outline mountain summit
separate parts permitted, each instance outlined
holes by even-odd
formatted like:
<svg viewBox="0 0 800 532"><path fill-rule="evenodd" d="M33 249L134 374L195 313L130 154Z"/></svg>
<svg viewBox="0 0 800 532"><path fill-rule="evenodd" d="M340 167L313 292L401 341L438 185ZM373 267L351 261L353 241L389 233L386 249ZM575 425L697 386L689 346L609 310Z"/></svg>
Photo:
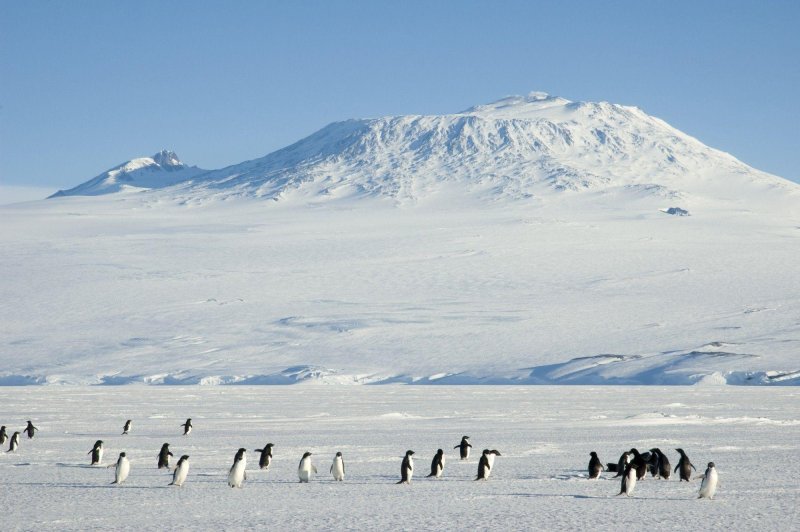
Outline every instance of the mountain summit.
<svg viewBox="0 0 800 532"><path fill-rule="evenodd" d="M185 165L173 151L162 150L150 157L136 158L115 167L78 186L68 190L60 190L50 197L55 197L79 195L89 196L137 190L162 188L189 180L205 172L205 170Z"/></svg>

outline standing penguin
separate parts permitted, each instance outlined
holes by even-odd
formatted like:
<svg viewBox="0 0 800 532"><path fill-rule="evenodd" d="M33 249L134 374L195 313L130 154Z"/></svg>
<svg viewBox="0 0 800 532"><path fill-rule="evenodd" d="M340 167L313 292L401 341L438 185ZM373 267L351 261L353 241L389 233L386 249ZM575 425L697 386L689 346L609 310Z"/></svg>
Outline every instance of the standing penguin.
<svg viewBox="0 0 800 532"><path fill-rule="evenodd" d="M402 462L401 467L401 480L396 484L410 484L413 476L413 455L415 454L413 450L407 450Z"/></svg>
<svg viewBox="0 0 800 532"><path fill-rule="evenodd" d="M335 481L344 481L345 469L342 453L341 452L337 452L334 458L330 471Z"/></svg>
<svg viewBox="0 0 800 532"><path fill-rule="evenodd" d="M442 449L438 449L436 454L433 458L431 465L431 472L427 477L441 478L443 471L445 458L444 457L444 453Z"/></svg>
<svg viewBox="0 0 800 532"><path fill-rule="evenodd" d="M648 452L650 453L648 461L648 469L652 477L657 477L659 474L660 465L659 467L660 456L657 448L653 448Z"/></svg>
<svg viewBox="0 0 800 532"><path fill-rule="evenodd" d="M626 467L624 472L622 476L621 486L621 490L617 496L624 494L627 496L631 496L635 487L637 480L637 476L636 467L633 463L629 463Z"/></svg>
<svg viewBox="0 0 800 532"><path fill-rule="evenodd" d="M186 422L184 424L178 425L184 428L184 430L183 435L185 436L189 434L191 432L192 428L191 418L188 418Z"/></svg>
<svg viewBox="0 0 800 532"><path fill-rule="evenodd" d="M173 474L173 479L170 485L181 487L185 481L188 475L189 467L189 455L182 455L179 460Z"/></svg>
<svg viewBox="0 0 800 532"><path fill-rule="evenodd" d="M246 449L240 448L236 453L232 467L230 469L227 482L230 487L235 488L241 488L243 483L246 478Z"/></svg>
<svg viewBox="0 0 800 532"><path fill-rule="evenodd" d="M611 470L616 471L617 474L613 477L615 478L620 477L624 475L626 466L630 462L631 454L628 452L623 452L619 459L617 464L608 464L608 468L611 472ZM612 470L612 465L614 466Z"/></svg>
<svg viewBox="0 0 800 532"><path fill-rule="evenodd" d="M460 460L468 460L472 446L469 442L470 436L463 436L461 441L459 445L455 446L454 449L460 449Z"/></svg>
<svg viewBox="0 0 800 532"><path fill-rule="evenodd" d="M260 453L259 461L259 465L260 469L268 469L272 461L273 453L272 455L273 443L269 443L262 449L255 449L254 452Z"/></svg>
<svg viewBox="0 0 800 532"><path fill-rule="evenodd" d="M127 457L125 452L121 452L117 461L115 469L115 480L111 483L118 485L125 481L129 475L130 469L130 463Z"/></svg>
<svg viewBox="0 0 800 532"><path fill-rule="evenodd" d="M599 478L600 474L604 469L602 464L598 457L596 452L591 452L590 454L591 458L588 467L588 473L590 479L595 479Z"/></svg>
<svg viewBox="0 0 800 532"><path fill-rule="evenodd" d="M655 451L658 455L658 469L659 467L658 475L659 477L668 480L670 478L672 471L670 462L668 458L660 449L656 448Z"/></svg>
<svg viewBox="0 0 800 532"><path fill-rule="evenodd" d="M12 436L10 440L10 443L9 448L6 452L15 452L18 448L20 440L20 432L16 431Z"/></svg>
<svg viewBox="0 0 800 532"><path fill-rule="evenodd" d="M101 464L104 450L103 447L104 442L101 440L97 440L94 445L92 449L86 454L91 454L91 464L92 466Z"/></svg>
<svg viewBox="0 0 800 532"><path fill-rule="evenodd" d="M40 430L38 428L34 426L30 420L29 421L28 419L26 428L24 430L26 433L29 439L33 439L35 435L35 431L36 431Z"/></svg>
<svg viewBox="0 0 800 532"><path fill-rule="evenodd" d="M122 435L125 435L129 433L131 429L132 425L132 419L131 421L130 419L125 422Z"/></svg>
<svg viewBox="0 0 800 532"><path fill-rule="evenodd" d="M683 449L677 448L679 449L675 449L680 455L680 459L674 471L674 472L680 470L679 477L680 475L680 481L684 481L690 482L692 469L696 469L691 463L689 458L685 453Z"/></svg>
<svg viewBox="0 0 800 532"><path fill-rule="evenodd" d="M636 470L637 480L642 480L646 476L647 470L647 463L646 459L642 456L636 448L632 448L629 452L633 455L630 463L634 466L635 470Z"/></svg>
<svg viewBox="0 0 800 532"><path fill-rule="evenodd" d="M492 450L484 449L481 457L479 461L478 474L475 480L488 480L494 465L495 456L502 456L497 450Z"/></svg>
<svg viewBox="0 0 800 532"><path fill-rule="evenodd" d="M0 426L0 445L6 444L5 443L8 438L8 436L6 430L6 426L2 425L4 426Z"/></svg>
<svg viewBox="0 0 800 532"><path fill-rule="evenodd" d="M312 464L311 460L312 452L305 452L299 464L298 471L299 481L302 483L308 483L313 475L317 473L316 467Z"/></svg>
<svg viewBox="0 0 800 532"><path fill-rule="evenodd" d="M713 499L715 494L718 482L718 476L714 462L709 462L706 470L702 478L701 486L699 492L699 498L704 498Z"/></svg>
<svg viewBox="0 0 800 532"><path fill-rule="evenodd" d="M173 455L169 449L169 443L164 443L161 448L158 457L158 469L169 468L169 460Z"/></svg>

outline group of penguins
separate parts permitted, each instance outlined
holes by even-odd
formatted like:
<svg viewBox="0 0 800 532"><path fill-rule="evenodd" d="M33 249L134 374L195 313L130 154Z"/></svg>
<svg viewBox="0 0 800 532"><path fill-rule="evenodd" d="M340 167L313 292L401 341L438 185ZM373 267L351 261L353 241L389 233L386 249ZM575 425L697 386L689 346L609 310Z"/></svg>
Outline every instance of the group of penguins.
<svg viewBox="0 0 800 532"><path fill-rule="evenodd" d="M654 448L647 452L641 454L635 447L629 451L623 452L617 463L608 463L605 468L595 452L591 452L588 473L590 479L598 479L602 471L617 472L614 478L621 477L621 488L618 495L631 496L638 480L644 479L649 469L651 476L668 480L673 472L679 472L680 480L690 482L692 471L696 469L683 449L679 448L675 449L680 455L679 461L673 471L667 456L658 448ZM718 475L714 462L709 462L704 474L698 477L702 479L698 498L704 498L713 499L718 485Z"/></svg>
<svg viewBox="0 0 800 532"><path fill-rule="evenodd" d="M631 496L638 480L644 479L649 469L652 477L668 479L673 472L679 472L680 481L691 481L691 472L696 469L682 448L675 449L681 455L674 471L667 456L657 447L643 454L633 448L621 454L617 463L602 464L596 452L591 452L588 473L590 479L598 479L602 471L617 472L614 478L621 477L621 487L619 495ZM240 448L236 453L227 478L228 486L240 489L246 479L246 448ZM699 498L713 499L718 485L718 476L714 462L709 462L701 483ZM484 449L479 462L476 480L488 480L494 466L495 458L503 455L497 450ZM298 467L298 476L301 483L308 483L318 471L312 462L312 452L304 452ZM186 480L189 470L189 455L182 455L174 469L171 485L181 487ZM414 473L414 450L408 450L402 460L400 484L410 484ZM125 452L121 452L115 466L115 479L112 484L121 484L128 478L131 467ZM444 450L438 449L431 463L430 474L426 477L441 478L445 463ZM259 469L267 470L272 462L274 444L270 443L254 451L259 453ZM336 452L330 471L335 481L343 481L345 474L344 460L341 452ZM158 469L170 469L169 460L174 455L170 452L169 443L163 443L158 456ZM104 451L104 440L97 440L90 452L92 466L101 465ZM454 449L459 449L460 460L468 460L472 446L469 437L465 435ZM16 431L11 437L8 452L14 452L19 448L20 432ZM32 440L37 429L30 420L23 432ZM191 417L182 424L184 437L190 434L193 427ZM0 446L9 439L4 425L0 430ZM132 420L127 420L124 425L122 435L129 434L132 428Z"/></svg>

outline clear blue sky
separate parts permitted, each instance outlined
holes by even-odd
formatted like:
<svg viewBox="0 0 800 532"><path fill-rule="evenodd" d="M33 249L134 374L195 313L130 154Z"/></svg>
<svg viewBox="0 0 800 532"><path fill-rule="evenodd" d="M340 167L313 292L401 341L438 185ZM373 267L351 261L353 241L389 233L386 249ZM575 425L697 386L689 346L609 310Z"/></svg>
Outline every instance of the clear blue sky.
<svg viewBox="0 0 800 532"><path fill-rule="evenodd" d="M540 90L575 100L602 100L637 106L714 147L727 151L754 167L800 181L800 1L500 1L341 1L295 2L81 1L77 2L0 0L0 184L71 187L135 156L150 155L163 147L174 149L185 162L211 169L262 156L339 119L397 114L453 112L508 95Z"/></svg>

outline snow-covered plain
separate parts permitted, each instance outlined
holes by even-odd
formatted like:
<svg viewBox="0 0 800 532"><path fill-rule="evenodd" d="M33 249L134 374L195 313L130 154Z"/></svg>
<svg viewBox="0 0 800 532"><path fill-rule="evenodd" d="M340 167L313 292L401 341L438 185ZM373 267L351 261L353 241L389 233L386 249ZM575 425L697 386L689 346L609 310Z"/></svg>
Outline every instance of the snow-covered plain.
<svg viewBox="0 0 800 532"><path fill-rule="evenodd" d="M0 388L1 423L20 431L29 418L41 429L34 441L23 437L19 452L0 454L0 513L6 530L177 529L416 529L439 530L624 529L793 530L798 525L800 490L800 417L797 388L609 386L597 387L537 386L326 387L158 387L130 386L126 387L46 387ZM604 463L634 446L639 449L662 448L674 466L681 446L701 472L708 461L716 462L721 484L714 501L696 499L700 483L647 479L638 483L632 498L618 497L620 482L607 473L598 481L585 479L590 450L598 452ZM477 469L477 455L462 464L454 447L464 434L471 436L476 452L488 447L501 452L488 482L473 482ZM112 464L119 452L126 451L132 462L132 474L123 486L111 486L113 469L89 466L88 452L97 438L106 441L105 464ZM167 441L175 455L190 454L191 468L184 488L167 487L172 475L156 468L158 449ZM248 479L240 491L226 487L226 474L238 447L248 448ZM298 484L296 470L301 454L311 450L320 476L309 484ZM416 451L415 477L410 486L395 484L405 449ZM437 448L444 448L447 457L443 480L424 479ZM254 450L269 442L275 443L274 461L268 473L259 471ZM327 472L335 452L342 451L346 466L345 482L334 483ZM195 430L185 438L179 425L192 416ZM119 435L127 418L134 419L131 435Z"/></svg>

